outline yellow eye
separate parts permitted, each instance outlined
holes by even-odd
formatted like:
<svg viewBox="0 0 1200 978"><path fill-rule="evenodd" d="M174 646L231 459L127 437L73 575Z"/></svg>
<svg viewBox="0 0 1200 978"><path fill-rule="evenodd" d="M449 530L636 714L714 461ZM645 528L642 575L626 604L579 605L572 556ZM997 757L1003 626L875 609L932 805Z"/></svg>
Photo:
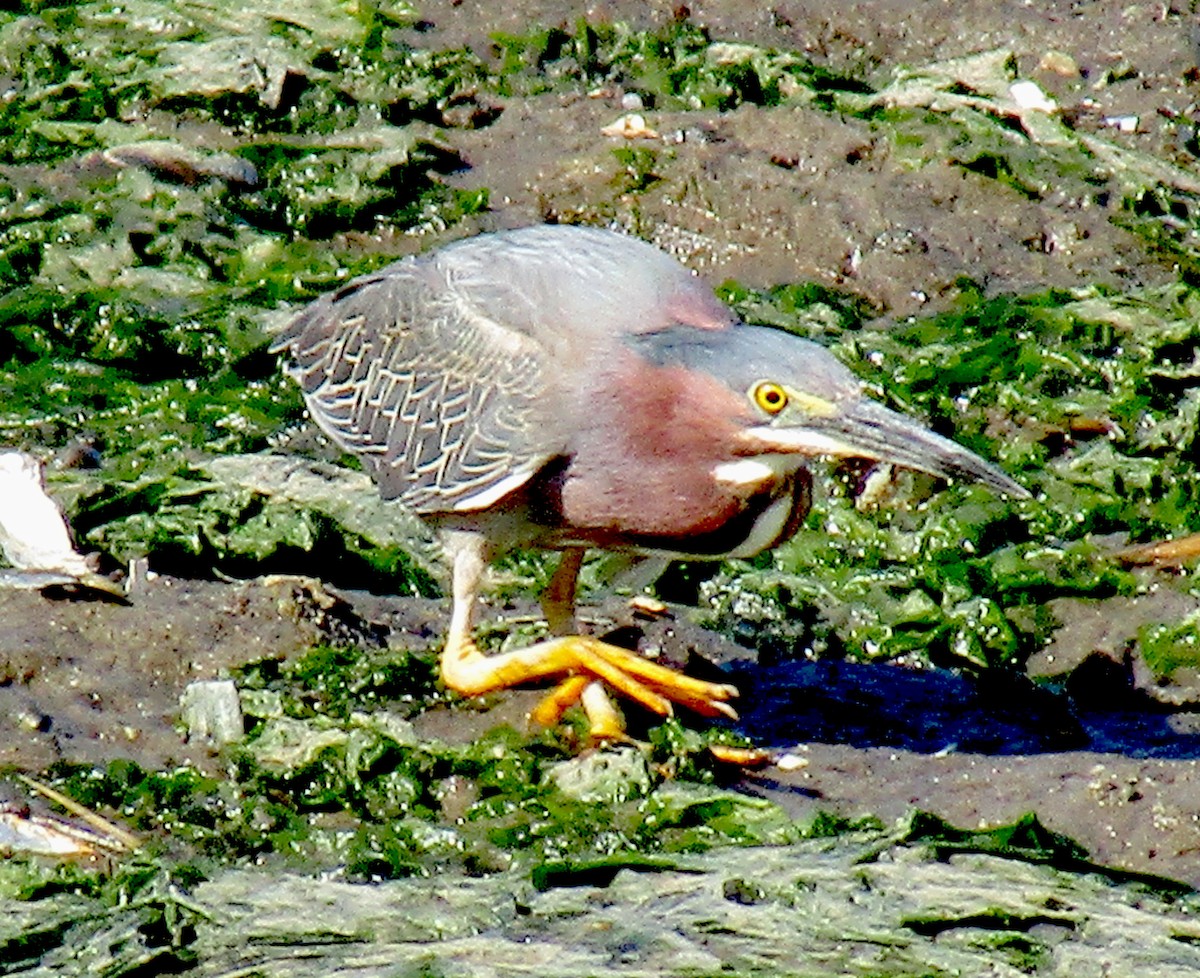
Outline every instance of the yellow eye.
<svg viewBox="0 0 1200 978"><path fill-rule="evenodd" d="M756 405L762 410L770 414L777 414L788 404L788 397L783 388L777 384L770 382L762 382L756 386L753 392L753 398Z"/></svg>

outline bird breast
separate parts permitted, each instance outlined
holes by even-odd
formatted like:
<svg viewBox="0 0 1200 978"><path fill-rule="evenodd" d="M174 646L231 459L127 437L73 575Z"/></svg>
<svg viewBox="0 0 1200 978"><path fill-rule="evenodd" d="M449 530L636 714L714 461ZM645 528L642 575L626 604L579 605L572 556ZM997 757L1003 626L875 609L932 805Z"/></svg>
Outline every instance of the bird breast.
<svg viewBox="0 0 1200 978"><path fill-rule="evenodd" d="M731 488L711 478L692 486L648 480L634 487L612 479L599 480L571 470L569 464L560 474L552 494L537 501L536 507L553 529L544 542L553 545L583 545L677 558L749 557L783 542L796 532L810 509L811 499L811 476L803 467L750 491Z"/></svg>
<svg viewBox="0 0 1200 978"><path fill-rule="evenodd" d="M602 547L691 556L749 555L773 544L795 529L808 507L808 477L798 456L745 457L741 435L754 420L744 406L746 400L713 378L677 365L658 365L632 355L615 362L577 402L572 448L543 500L557 530L569 538Z"/></svg>

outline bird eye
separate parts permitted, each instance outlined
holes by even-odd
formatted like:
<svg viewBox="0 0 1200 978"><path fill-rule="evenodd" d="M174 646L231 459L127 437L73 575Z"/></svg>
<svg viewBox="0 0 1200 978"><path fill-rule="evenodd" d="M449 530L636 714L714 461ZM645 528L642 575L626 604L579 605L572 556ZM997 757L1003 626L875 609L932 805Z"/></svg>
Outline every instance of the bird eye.
<svg viewBox="0 0 1200 978"><path fill-rule="evenodd" d="M766 413L773 414L779 413L788 404L788 397L784 389L777 384L770 382L763 382L756 386L753 392L753 399L757 406Z"/></svg>

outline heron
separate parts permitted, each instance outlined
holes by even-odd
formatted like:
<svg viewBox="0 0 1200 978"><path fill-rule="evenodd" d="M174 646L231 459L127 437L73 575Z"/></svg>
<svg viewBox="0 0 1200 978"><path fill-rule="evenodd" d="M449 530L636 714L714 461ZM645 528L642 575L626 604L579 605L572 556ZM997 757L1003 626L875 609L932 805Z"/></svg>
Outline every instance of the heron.
<svg viewBox="0 0 1200 978"><path fill-rule="evenodd" d="M549 726L580 704L596 740L622 738L626 727L611 692L666 717L679 705L705 716L734 716L735 687L693 677L583 633L576 620L576 589L585 553L590 548L661 560L747 558L775 546L796 532L811 507L814 467L827 458L854 457L982 484L1015 498L1029 495L1017 482L973 452L868 397L856 376L823 346L784 331L742 322L687 268L649 243L606 229L546 225L478 235L353 279L299 311L272 345L286 355L311 417L337 447L359 458L385 498L407 506L438 532L451 566L452 606L440 667L444 685L468 697L541 680L554 683L530 717ZM557 551L562 555L540 600L551 637L502 654L485 654L473 637L484 572L492 561L517 548Z"/></svg>

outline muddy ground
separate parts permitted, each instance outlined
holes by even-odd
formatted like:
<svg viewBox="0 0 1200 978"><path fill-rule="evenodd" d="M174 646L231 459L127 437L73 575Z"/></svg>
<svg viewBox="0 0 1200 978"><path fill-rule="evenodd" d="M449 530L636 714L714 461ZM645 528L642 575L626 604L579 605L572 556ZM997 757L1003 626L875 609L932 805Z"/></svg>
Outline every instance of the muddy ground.
<svg viewBox="0 0 1200 978"><path fill-rule="evenodd" d="M1035 201L950 165L917 167L894 148L876 142L865 123L802 106L782 112L747 105L723 116L656 112L650 118L677 156L656 190L630 198L610 216L720 281L729 278L755 287L807 280L838 287L867 299L879 312L893 317L938 307L956 294L956 281L968 276L992 291L1026 291L1100 283L1129 286L1173 279L1173 271L1147 254L1143 243L1111 224L1103 207L1066 193ZM1011 50L1020 77L1034 80L1070 112L1079 130L1116 134L1126 145L1158 156L1178 136L1170 121L1194 111L1197 46L1190 4L919 2L887 0L830 6L817 3L691 3L684 7L716 37L800 51L817 64L883 84L897 66L918 66L991 50ZM614 87L584 99L545 95L508 106L492 125L469 134L460 144L471 166L459 178L465 186L491 188L492 211L469 230L596 215L589 205L611 179L610 145L596 140L595 132L621 114L621 91ZM518 33L527 22L564 23L560 3L537 2L484 13L472 4L440 7L413 43L469 45L486 57L492 32ZM664 21L677 4L590 4L588 9L640 24ZM1114 120L1135 117L1136 132L1121 133ZM1070 56L1066 63L1046 56L1056 52ZM1130 83L1106 82L1133 73Z"/></svg>
<svg viewBox="0 0 1200 978"><path fill-rule="evenodd" d="M1034 811L1052 829L1075 838L1101 863L1200 884L1200 721L1188 707L1170 709L1129 688L1116 708L1097 708L1084 698L1049 693L1016 676L1007 681L989 677L985 689L946 672L879 665L797 662L758 663L749 651L689 623L684 607L653 623L637 618L615 598L602 607L584 609L585 622L601 635L619 627L645 651L704 675L725 669L742 693L739 729L782 760L737 781L745 792L773 800L800 819L827 811L855 818L871 814L889 824L916 809L931 811L964 828L994 826ZM331 612L321 587L308 580L282 577L236 584L153 578L135 589L130 605L50 598L28 591L0 592L0 612L6 633L5 682L0 691L0 763L37 771L60 759L98 763L125 756L159 769L186 761L216 771L224 761L203 743L187 744L177 727L180 693L194 680L217 677L248 662L302 650L321 640L373 632L400 649L435 645L446 615L444 602L345 592ZM525 715L541 695L531 689L491 697L478 711L434 710L416 718L417 733L455 743L477 736L501 722L525 729ZM492 605L495 619L528 619L533 607ZM633 733L649 718L630 716Z"/></svg>
<svg viewBox="0 0 1200 978"><path fill-rule="evenodd" d="M800 814L823 809L890 820L919 807L966 827L1004 823L1029 810L1086 846L1098 861L1200 883L1200 701L1186 685L1163 696L1124 661L1124 644L1136 629L1136 611L1122 598L1110 607L1065 607L1052 662L1091 663L1067 691L1049 694L1014 676L1010 687L979 689L952 675L882 666L751 662L748 653L677 620L639 627L673 659L686 659L693 646L732 673L747 703L740 729L792 760L746 777L741 785ZM617 204L609 217L671 250L715 279L734 278L753 286L812 279L860 295L884 318L934 310L951 301L964 274L996 292L1109 283L1123 287L1171 281L1175 274L1093 202L1053 194L1033 200L954 166L913 168L873 141L862 122L799 108L783 112L745 106L723 117L651 112L650 120L661 132L679 131L680 185ZM250 660L303 649L323 634L324 623L293 582L216 583L160 578L135 586L129 606L21 591L0 592L0 763L36 771L59 759L101 762L123 755L153 767L172 761L215 762L204 746L186 744L174 727L182 688ZM997 47L1013 50L1021 72L1072 109L1079 129L1103 132L1147 153L1160 153L1179 131L1169 121L1196 117L1197 21L1188 2L998 3L994 0L752 4L720 0L690 4L691 16L718 37L795 49L838 72L924 63ZM620 113L621 91L606 91L586 100L547 95L507 103L494 125L463 133L459 144L471 166L453 178L463 186L491 188L492 210L452 233L588 216L593 182L610 180L597 161L610 156L597 131ZM504 5L428 4L412 42L425 46L468 44L486 57L491 33L563 20L561 2L518 0ZM389 625L393 641L437 642L447 604L350 595L356 614ZM615 2L591 4L586 13L648 23L672 17L674 4ZM471 718L482 729L500 719L519 720L529 701L516 693ZM474 732L459 712L424 717L429 734L467 737ZM1110 120L1137 117L1132 132L1121 132ZM625 613L616 603L604 612L617 620Z"/></svg>

